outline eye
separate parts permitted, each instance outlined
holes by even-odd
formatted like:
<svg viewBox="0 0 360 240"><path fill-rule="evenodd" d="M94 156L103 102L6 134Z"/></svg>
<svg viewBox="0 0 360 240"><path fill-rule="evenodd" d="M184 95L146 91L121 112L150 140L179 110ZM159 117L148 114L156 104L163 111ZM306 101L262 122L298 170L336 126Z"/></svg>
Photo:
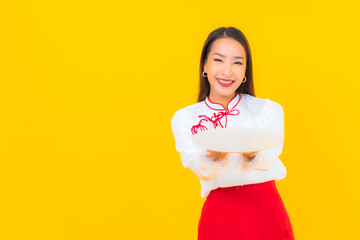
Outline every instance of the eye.
<svg viewBox="0 0 360 240"><path fill-rule="evenodd" d="M222 62L222 60L220 59L214 59L214 61ZM235 62L235 64L243 65L243 63L239 62Z"/></svg>

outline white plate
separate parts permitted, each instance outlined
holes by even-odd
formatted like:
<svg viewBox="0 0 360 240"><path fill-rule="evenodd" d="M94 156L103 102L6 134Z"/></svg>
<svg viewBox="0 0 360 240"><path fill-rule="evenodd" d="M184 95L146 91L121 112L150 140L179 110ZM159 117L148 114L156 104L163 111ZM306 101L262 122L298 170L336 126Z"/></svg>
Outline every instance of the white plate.
<svg viewBox="0 0 360 240"><path fill-rule="evenodd" d="M217 129L209 130L200 132L192 136L193 142L197 145L205 149L222 152L246 152L259 151L267 149L276 146L282 142L282 137L270 131L261 129L253 128L219 128Z"/></svg>

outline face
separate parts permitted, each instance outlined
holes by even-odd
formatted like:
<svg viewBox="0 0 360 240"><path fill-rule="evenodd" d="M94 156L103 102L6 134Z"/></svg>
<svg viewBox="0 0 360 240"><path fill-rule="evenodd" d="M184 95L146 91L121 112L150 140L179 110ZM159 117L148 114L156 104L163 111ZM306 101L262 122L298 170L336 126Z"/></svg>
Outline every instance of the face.
<svg viewBox="0 0 360 240"><path fill-rule="evenodd" d="M222 38L214 41L205 63L204 66L204 70L207 74L207 78L210 84L210 95L213 99L222 98L229 98L234 96L236 90L242 82L245 75L246 65L246 54L245 50L241 44L237 41L231 38Z"/></svg>

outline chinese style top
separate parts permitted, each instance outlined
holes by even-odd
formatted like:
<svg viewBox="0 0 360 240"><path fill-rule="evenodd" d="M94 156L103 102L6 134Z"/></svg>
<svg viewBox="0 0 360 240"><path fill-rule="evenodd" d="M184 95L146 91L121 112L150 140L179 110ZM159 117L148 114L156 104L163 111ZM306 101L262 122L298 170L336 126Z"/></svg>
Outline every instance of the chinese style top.
<svg viewBox="0 0 360 240"><path fill-rule="evenodd" d="M283 148L284 130L284 113L281 105L268 99L263 99L252 96L248 94L238 93L230 101L227 106L228 112L222 104L211 102L207 96L205 100L183 108L176 111L171 120L171 126L175 140L176 149L180 154L181 161L184 167L189 169L200 178L201 190L201 197L205 198L209 195L210 191L217 188L265 182L271 180L279 180L285 178L287 172L285 167L279 158ZM244 127L264 129L275 133L282 137L282 143L268 149L259 151L251 161L246 161L242 153L228 153L226 157L223 161L214 161L210 159L207 150L195 145L192 140L192 136L202 131L219 128L232 128L235 127Z"/></svg>

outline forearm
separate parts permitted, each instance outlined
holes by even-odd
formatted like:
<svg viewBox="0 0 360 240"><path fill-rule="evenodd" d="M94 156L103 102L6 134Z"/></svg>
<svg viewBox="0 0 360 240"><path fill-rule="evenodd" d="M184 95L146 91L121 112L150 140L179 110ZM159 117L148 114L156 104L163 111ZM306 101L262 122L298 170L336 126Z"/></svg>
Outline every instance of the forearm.
<svg viewBox="0 0 360 240"><path fill-rule="evenodd" d="M212 179L216 177L218 172L220 171L224 164L224 161L220 160L214 161L214 159L210 157L208 153L206 152L181 152L180 154L184 167L189 169L197 176L201 179L207 181Z"/></svg>
<svg viewBox="0 0 360 240"><path fill-rule="evenodd" d="M282 151L282 144L281 144L272 148L264 150L258 152L254 160L255 160L255 168L258 170L269 170L274 164L278 158Z"/></svg>

